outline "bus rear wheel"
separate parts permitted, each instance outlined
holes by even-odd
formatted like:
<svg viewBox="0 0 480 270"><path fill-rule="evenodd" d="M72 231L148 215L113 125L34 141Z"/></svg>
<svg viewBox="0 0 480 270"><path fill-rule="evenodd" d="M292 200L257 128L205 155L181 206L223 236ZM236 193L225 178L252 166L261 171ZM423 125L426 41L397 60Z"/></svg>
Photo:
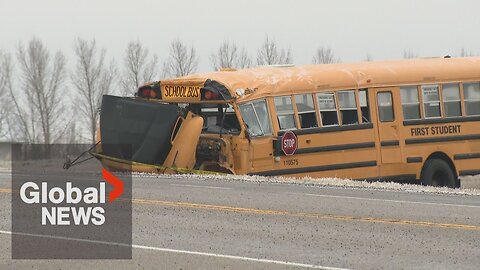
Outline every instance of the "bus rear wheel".
<svg viewBox="0 0 480 270"><path fill-rule="evenodd" d="M457 187L456 183L455 174L452 170L448 163L441 159L431 159L427 160L423 168L421 177L421 181L423 185L434 186L455 188Z"/></svg>

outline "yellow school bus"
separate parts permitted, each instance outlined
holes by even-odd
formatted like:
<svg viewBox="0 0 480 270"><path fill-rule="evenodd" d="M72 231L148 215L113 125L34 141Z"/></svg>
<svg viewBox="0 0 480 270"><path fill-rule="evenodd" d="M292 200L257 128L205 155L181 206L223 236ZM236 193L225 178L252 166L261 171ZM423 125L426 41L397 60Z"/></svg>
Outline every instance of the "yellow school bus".
<svg viewBox="0 0 480 270"><path fill-rule="evenodd" d="M135 171L162 173L190 172L194 173L211 172L268 176L315 177L334 177L365 180L418 181L425 185L459 187L459 176L480 174L480 58L439 58L345 64L290 66L268 66L241 70L229 69L150 83L139 88L135 98L104 96L100 121L101 145L92 153L106 166L114 170L130 167Z"/></svg>

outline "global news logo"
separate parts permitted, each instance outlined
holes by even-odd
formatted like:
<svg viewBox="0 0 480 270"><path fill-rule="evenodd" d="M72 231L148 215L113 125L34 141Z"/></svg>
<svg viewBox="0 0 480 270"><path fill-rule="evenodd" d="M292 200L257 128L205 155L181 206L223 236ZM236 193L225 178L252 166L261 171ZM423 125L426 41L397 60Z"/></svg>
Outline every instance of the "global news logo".
<svg viewBox="0 0 480 270"><path fill-rule="evenodd" d="M74 225L89 225L91 224L99 226L105 224L105 210L104 206L106 203L106 182L101 182L96 186L91 186L84 188L77 187L71 182L66 182L65 187L55 186L51 188L47 182L43 182L39 185L31 181L23 183L20 189L20 197L23 202L30 205L38 204L45 205L49 204L55 206L41 206L41 225L53 225L57 226ZM102 177L115 188L109 194L109 204L117 199L124 191L124 183L114 175L102 168ZM78 206L80 205L88 205L86 206Z"/></svg>
<svg viewBox="0 0 480 270"><path fill-rule="evenodd" d="M108 168L102 168L95 159L87 159L66 171L63 166L66 155L80 155L92 145L61 144L55 145L33 144L16 144L12 146L11 181L11 189L15 191L11 197L11 231L11 259L132 259L132 180L131 169L127 163L122 172L113 174ZM127 149L129 145L103 145L104 148Z"/></svg>

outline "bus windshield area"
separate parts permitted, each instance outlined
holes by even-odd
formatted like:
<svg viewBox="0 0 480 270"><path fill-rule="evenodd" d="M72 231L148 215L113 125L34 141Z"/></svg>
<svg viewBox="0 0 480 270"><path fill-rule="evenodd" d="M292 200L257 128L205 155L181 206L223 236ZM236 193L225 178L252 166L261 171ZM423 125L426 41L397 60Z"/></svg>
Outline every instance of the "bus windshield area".
<svg viewBox="0 0 480 270"><path fill-rule="evenodd" d="M193 111L204 118L204 123L202 133L219 134L227 134L236 135L240 134L241 128L233 107L229 104L214 104L210 103L208 104L198 104L196 108L195 107Z"/></svg>

